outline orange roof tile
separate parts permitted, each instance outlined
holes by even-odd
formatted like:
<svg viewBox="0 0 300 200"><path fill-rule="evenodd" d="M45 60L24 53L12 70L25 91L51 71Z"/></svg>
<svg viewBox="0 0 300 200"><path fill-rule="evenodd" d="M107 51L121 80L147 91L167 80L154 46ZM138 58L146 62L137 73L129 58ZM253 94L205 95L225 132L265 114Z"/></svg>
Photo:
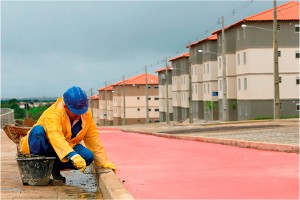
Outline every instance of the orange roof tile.
<svg viewBox="0 0 300 200"><path fill-rule="evenodd" d="M297 20L297 22L300 18L299 17L299 2L295 1L290 1L290 2L277 6L277 19L278 21ZM273 21L273 17L274 9L272 8L270 9L269 9L260 13L250 16L244 19L226 27L225 30L242 23L252 21ZM213 32L212 34L215 34L221 31L223 29L219 29L219 30Z"/></svg>
<svg viewBox="0 0 300 200"><path fill-rule="evenodd" d="M123 83L123 81L117 82L119 83L112 85L114 86L126 84L124 85L145 85L146 83L146 74L144 73L145 74L141 74L130 78L125 80ZM158 77L154 75L150 74L147 74L147 84L151 85L155 85L158 84Z"/></svg>
<svg viewBox="0 0 300 200"><path fill-rule="evenodd" d="M96 94L92 96L92 99L95 100L99 100L99 94Z"/></svg>
<svg viewBox="0 0 300 200"><path fill-rule="evenodd" d="M163 71L167 70L165 69L167 68L162 68L155 71L157 73ZM169 72L171 70L172 66L168 66L167 69Z"/></svg>
<svg viewBox="0 0 300 200"><path fill-rule="evenodd" d="M190 45L187 45L186 48L189 48L191 46L191 47L202 42L210 40L217 40L217 34L214 34L206 38L195 42L190 44Z"/></svg>
<svg viewBox="0 0 300 200"><path fill-rule="evenodd" d="M189 52L187 52L185 53L170 59L169 61L173 61L180 58L189 57Z"/></svg>
<svg viewBox="0 0 300 200"><path fill-rule="evenodd" d="M294 1L290 1L290 2L277 6L277 20L299 20L299 2ZM273 16L274 10L273 8L263 12L253 15L244 19L243 21L268 21L273 20Z"/></svg>

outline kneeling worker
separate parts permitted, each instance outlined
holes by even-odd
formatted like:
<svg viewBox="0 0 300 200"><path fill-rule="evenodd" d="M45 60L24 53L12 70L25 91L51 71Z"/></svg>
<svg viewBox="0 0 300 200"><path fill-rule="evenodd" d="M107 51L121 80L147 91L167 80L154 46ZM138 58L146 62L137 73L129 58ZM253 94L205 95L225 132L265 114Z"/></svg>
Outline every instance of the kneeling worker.
<svg viewBox="0 0 300 200"><path fill-rule="evenodd" d="M60 173L61 170L68 169L78 169L83 172L88 165L89 165L94 161L95 165L99 167L109 168L115 171L116 169L115 165L108 160L105 150L100 139L98 130L92 116L90 109L88 109L88 100L84 91L80 87L74 86L66 91L63 95L63 97L58 98L56 102L43 113L32 129L28 132L27 136L23 137L20 142L20 149L23 154L29 154L40 155L50 157L56 157L53 168L52 175L53 180L64 182L67 180ZM83 140L86 147L85 147L79 143Z"/></svg>

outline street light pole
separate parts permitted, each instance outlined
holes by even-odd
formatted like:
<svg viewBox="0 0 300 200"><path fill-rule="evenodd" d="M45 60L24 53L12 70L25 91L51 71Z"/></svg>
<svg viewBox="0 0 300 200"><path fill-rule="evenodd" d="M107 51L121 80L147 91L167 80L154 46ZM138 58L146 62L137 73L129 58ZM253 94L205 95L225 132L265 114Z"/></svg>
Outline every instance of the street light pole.
<svg viewBox="0 0 300 200"><path fill-rule="evenodd" d="M148 94L148 79L147 66L145 66L145 70L146 78L145 76L146 84L146 89L145 87L146 91L146 122L148 125L149 121L149 109Z"/></svg>
<svg viewBox="0 0 300 200"><path fill-rule="evenodd" d="M105 98L104 96L105 100L105 118L104 125L107 125L107 116L108 118L107 113L108 115L107 111L108 113L107 102L107 81L105 81L105 89L104 93L106 94L104 94Z"/></svg>
<svg viewBox="0 0 300 200"><path fill-rule="evenodd" d="M192 85L191 70L191 56L189 56L188 64L189 82L189 123L192 124L193 122L193 118L192 103ZM189 41L189 48L191 44L190 43Z"/></svg>
<svg viewBox="0 0 300 200"><path fill-rule="evenodd" d="M125 102L126 104L125 99L125 75L123 75L123 114L122 125L126 125L126 111Z"/></svg>
<svg viewBox="0 0 300 200"><path fill-rule="evenodd" d="M224 16L222 16L222 59L223 67L222 72L223 90L223 116L223 121L228 121L228 117L227 100L227 91L226 74L226 66L225 49L225 41L224 24Z"/></svg>
<svg viewBox="0 0 300 200"><path fill-rule="evenodd" d="M165 80L166 93L166 123L168 124L170 123L169 112L169 99L168 84L168 59L166 56L166 64L165 75L166 81Z"/></svg>
<svg viewBox="0 0 300 200"><path fill-rule="evenodd" d="M274 10L273 29L273 40L274 58L274 119L280 119L280 104L279 85L279 73L278 54L278 39L277 20L277 11L276 0L273 1L274 6Z"/></svg>

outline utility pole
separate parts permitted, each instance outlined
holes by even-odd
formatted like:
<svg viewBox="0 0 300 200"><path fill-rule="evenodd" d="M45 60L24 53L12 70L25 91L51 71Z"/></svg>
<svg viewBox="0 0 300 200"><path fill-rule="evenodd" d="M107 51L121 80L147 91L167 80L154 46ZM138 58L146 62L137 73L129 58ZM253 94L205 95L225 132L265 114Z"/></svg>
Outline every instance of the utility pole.
<svg viewBox="0 0 300 200"><path fill-rule="evenodd" d="M278 39L277 20L277 9L276 0L273 0L274 19L273 20L273 40L274 58L274 119L280 119L280 103L279 86L279 72L278 53Z"/></svg>
<svg viewBox="0 0 300 200"><path fill-rule="evenodd" d="M105 81L105 92L104 90L105 94L105 118L104 125L107 125L107 120L108 116L106 115L108 115L107 111L108 113L107 102L107 81Z"/></svg>
<svg viewBox="0 0 300 200"><path fill-rule="evenodd" d="M223 116L223 121L228 121L228 110L227 105L228 107L227 98L227 90L226 73L226 65L225 48L226 46L225 41L224 24L224 16L222 16L222 59L223 67L222 72L223 90Z"/></svg>
<svg viewBox="0 0 300 200"><path fill-rule="evenodd" d="M93 118L93 107L92 102L93 104L92 99L93 94L93 90L91 87L91 91L89 92L91 92L90 101L90 105L92 116Z"/></svg>
<svg viewBox="0 0 300 200"><path fill-rule="evenodd" d="M125 102L126 104L125 99L125 75L123 75L123 114L122 125L126 125L126 111Z"/></svg>
<svg viewBox="0 0 300 200"><path fill-rule="evenodd" d="M191 70L191 56L189 56L188 66L189 70L188 68L189 78L189 123L192 124L193 122L193 118L192 103L192 85ZM190 48L191 43L189 41L189 50Z"/></svg>
<svg viewBox="0 0 300 200"><path fill-rule="evenodd" d="M145 77L146 85L146 89L145 87L146 91L146 122L148 125L149 121L149 109L148 94L148 79L147 66L145 66L145 70L146 78Z"/></svg>
<svg viewBox="0 0 300 200"><path fill-rule="evenodd" d="M165 84L166 90L166 123L168 124L170 123L169 112L169 99L168 84L168 59L166 56L166 67L165 74L166 74L165 76L166 80Z"/></svg>

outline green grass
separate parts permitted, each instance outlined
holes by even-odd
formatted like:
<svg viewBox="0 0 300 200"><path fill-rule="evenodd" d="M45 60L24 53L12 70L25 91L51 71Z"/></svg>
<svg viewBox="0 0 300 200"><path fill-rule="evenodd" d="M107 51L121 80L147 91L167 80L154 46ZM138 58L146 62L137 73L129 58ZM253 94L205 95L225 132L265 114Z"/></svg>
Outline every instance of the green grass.
<svg viewBox="0 0 300 200"><path fill-rule="evenodd" d="M39 119L39 118L42 114L49 106L42 106L40 107L34 107L29 109L28 113L28 117L33 119L35 120Z"/></svg>

